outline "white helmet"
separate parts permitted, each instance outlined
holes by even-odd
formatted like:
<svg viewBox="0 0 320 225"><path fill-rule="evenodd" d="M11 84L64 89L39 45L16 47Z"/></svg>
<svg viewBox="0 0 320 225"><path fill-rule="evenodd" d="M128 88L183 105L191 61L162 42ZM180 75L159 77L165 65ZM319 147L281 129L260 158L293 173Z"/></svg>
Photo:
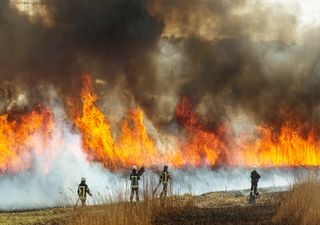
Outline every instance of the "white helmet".
<svg viewBox="0 0 320 225"><path fill-rule="evenodd" d="M136 165L133 165L132 168L133 170L137 170L137 169Z"/></svg>
<svg viewBox="0 0 320 225"><path fill-rule="evenodd" d="M86 178L84 177L82 177L81 180L81 182L86 182Z"/></svg>

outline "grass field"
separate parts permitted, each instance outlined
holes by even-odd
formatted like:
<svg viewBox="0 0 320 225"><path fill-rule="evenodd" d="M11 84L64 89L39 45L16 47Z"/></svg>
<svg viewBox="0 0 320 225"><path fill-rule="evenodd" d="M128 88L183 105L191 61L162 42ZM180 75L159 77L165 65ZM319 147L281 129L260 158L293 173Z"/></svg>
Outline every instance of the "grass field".
<svg viewBox="0 0 320 225"><path fill-rule="evenodd" d="M198 196L185 195L181 196L172 196L167 198L166 202L162 202L158 199L150 199L136 203L122 202L96 206L79 207L74 210L74 208L66 208L39 210L27 212L0 213L0 224L16 225L20 224L23 225L42 225L46 224L53 225L98 225L102 224L119 225L124 225L128 224L133 225L148 225L153 224L157 225L168 224L184 224L188 225L195 224L269 224L273 216L276 212L276 208L284 194L282 193L268 193L262 194L257 201L257 205L249 205L247 202L247 191L243 192L236 192L221 192L209 193Z"/></svg>
<svg viewBox="0 0 320 225"><path fill-rule="evenodd" d="M24 212L16 212L4 213L0 213L0 224L3 225L53 225L57 225L64 224L64 221L70 212L71 209L48 209L44 210L40 210Z"/></svg>
<svg viewBox="0 0 320 225"><path fill-rule="evenodd" d="M122 201L101 205L74 208L72 207L40 210L21 212L0 213L0 225L7 225L102 225L106 224L111 225L207 225L219 225L223 224L236 225L318 225L320 220L320 181L319 176L311 176L298 181L286 192L270 192L270 189L260 189L261 194L257 199L256 204L248 204L248 198L249 190L225 192L216 192L203 194L199 196L186 195L176 196L171 196L162 202L158 199L148 197L143 201L137 203L133 203Z"/></svg>

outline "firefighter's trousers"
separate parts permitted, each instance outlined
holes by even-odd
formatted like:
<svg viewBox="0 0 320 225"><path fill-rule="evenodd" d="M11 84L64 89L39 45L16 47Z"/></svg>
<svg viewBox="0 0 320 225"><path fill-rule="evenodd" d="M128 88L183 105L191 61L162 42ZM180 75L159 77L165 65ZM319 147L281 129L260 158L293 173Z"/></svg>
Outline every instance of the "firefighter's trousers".
<svg viewBox="0 0 320 225"><path fill-rule="evenodd" d="M79 197L83 207L84 206L86 205L86 198L84 197Z"/></svg>
<svg viewBox="0 0 320 225"><path fill-rule="evenodd" d="M160 198L165 197L167 197L167 188L168 184L167 183L163 183L163 187L162 191L160 195Z"/></svg>
<svg viewBox="0 0 320 225"><path fill-rule="evenodd" d="M139 201L139 197L138 188L136 187L132 187L131 190L130 200L132 203L134 196L135 194L136 196L136 201Z"/></svg>
<svg viewBox="0 0 320 225"><path fill-rule="evenodd" d="M253 190L253 192L256 196L257 192L257 188L258 182L251 182L251 193Z"/></svg>

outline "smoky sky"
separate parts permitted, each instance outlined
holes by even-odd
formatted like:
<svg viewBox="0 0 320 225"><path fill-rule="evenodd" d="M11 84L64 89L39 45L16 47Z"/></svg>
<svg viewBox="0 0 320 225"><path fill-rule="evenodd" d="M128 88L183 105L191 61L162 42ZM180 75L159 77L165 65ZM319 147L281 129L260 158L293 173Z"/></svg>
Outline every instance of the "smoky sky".
<svg viewBox="0 0 320 225"><path fill-rule="evenodd" d="M54 85L59 90L67 94L72 91L78 94L81 86L81 77L84 72L99 71L108 80L113 81L119 73L128 67L139 63L139 67L135 66L135 73L152 74L152 69L149 55L154 48L161 33L162 24L150 16L146 7L148 1L108 0L101 1L77 0L65 2L66 1L46 0L43 3L50 18L53 22L53 26L48 26L39 19L29 20L26 15L20 13L10 5L9 1L0 1L0 28L1 33L0 40L0 72L2 80L14 80L32 87L41 82L46 82ZM134 78L128 77L129 80Z"/></svg>
<svg viewBox="0 0 320 225"><path fill-rule="evenodd" d="M91 72L94 77L106 80L109 86L118 85L141 107L156 126L167 125L175 121L174 109L181 96L188 97L198 112L207 120L214 122L227 120L229 111L245 113L258 122L274 123L284 120L288 111L298 114L304 120L319 120L319 72L320 46L316 41L319 36L318 27L313 27L301 33L298 24L298 16L277 5L265 5L260 1L171 0L102 0L98 1L82 0L43 0L48 16L53 23L49 26L39 19L30 20L11 6L8 0L0 1L0 74L3 99L10 96L6 82L17 84L31 88L44 83L53 85L62 96L79 93L81 86L81 77L84 72ZM163 43L167 44L173 53L180 56L179 60L161 54ZM170 64L160 64L158 60L167 57ZM34 96L41 100L42 91L34 91ZM120 85L117 80L125 80Z"/></svg>

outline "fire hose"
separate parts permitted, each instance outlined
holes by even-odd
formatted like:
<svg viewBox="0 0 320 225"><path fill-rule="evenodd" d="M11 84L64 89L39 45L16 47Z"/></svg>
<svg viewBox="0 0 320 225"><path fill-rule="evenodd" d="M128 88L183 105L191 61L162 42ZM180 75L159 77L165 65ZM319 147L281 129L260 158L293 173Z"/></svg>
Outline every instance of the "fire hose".
<svg viewBox="0 0 320 225"><path fill-rule="evenodd" d="M154 197L156 193L156 192L159 187L161 183L160 181L159 183L155 189L153 190L152 195Z"/></svg>

